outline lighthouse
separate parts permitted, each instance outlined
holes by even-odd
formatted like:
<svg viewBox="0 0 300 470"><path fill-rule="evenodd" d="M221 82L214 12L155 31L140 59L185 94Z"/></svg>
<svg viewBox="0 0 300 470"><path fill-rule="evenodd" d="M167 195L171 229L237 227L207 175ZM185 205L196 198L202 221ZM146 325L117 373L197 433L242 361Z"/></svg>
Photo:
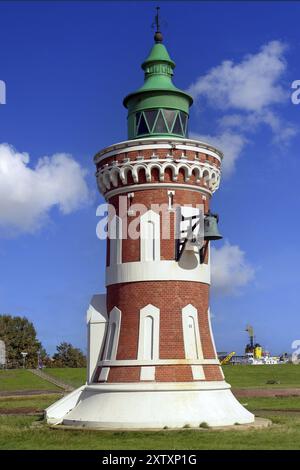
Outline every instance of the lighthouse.
<svg viewBox="0 0 300 470"><path fill-rule="evenodd" d="M209 304L210 276L210 243L220 237L217 226L217 217L211 213L211 200L220 183L222 152L207 142L188 139L189 112L193 98L173 84L175 64L164 45L157 15L157 28L150 53L142 64L144 83L140 88L126 96L123 103L128 111L127 124L128 140L113 144L95 154L97 185L109 208L106 266L106 293L95 295L90 304L87 316L88 342L88 362L87 383L46 410L48 422L76 426L118 429L149 429L198 427L204 422L209 426L220 426L250 423L255 419L235 398L226 382L217 357L212 331Z"/></svg>

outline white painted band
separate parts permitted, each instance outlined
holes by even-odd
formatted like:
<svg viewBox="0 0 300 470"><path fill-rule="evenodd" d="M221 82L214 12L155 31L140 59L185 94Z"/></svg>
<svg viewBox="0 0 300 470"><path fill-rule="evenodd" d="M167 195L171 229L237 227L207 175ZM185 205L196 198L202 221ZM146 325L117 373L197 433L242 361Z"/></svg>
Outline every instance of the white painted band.
<svg viewBox="0 0 300 470"><path fill-rule="evenodd" d="M84 389L88 391L111 392L142 391L140 392L147 391L157 392L162 391L188 391L192 390L196 391L203 390L220 390L229 389L232 387L224 381L195 381L193 382L153 382L149 383L145 382L127 383L111 383L87 385Z"/></svg>
<svg viewBox="0 0 300 470"><path fill-rule="evenodd" d="M161 144L159 138L153 139L149 138L149 139L138 140L140 139L125 141L121 142L108 147L95 155L94 160L96 164L107 158L124 152L124 149L127 152L151 149L164 149L172 150L170 149L189 150L201 153L205 153L215 158L220 162L221 162L223 155L221 151L204 142L190 139L161 139Z"/></svg>
<svg viewBox="0 0 300 470"><path fill-rule="evenodd" d="M110 266L106 268L106 285L109 285L122 283L146 281L174 281L172 280L189 281L210 284L210 265L204 263L200 264L195 253L195 264L192 269L181 267L177 261L171 260L164 260L149 262L129 262Z"/></svg>
<svg viewBox="0 0 300 470"><path fill-rule="evenodd" d="M102 367L123 366L152 366L175 365L217 365L219 366L220 364L218 359L160 359L156 360L120 360L106 361L106 360L98 362L98 366Z"/></svg>

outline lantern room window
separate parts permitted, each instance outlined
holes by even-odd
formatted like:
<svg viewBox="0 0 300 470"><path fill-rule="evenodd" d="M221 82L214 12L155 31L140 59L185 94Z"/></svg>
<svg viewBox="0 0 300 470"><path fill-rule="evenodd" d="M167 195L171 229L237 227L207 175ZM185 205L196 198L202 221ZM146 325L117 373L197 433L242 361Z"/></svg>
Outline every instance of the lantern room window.
<svg viewBox="0 0 300 470"><path fill-rule="evenodd" d="M149 109L151 110L140 111L135 114L135 132L136 136L139 136L151 134L169 134L187 137L187 129L188 115L181 111L169 109Z"/></svg>

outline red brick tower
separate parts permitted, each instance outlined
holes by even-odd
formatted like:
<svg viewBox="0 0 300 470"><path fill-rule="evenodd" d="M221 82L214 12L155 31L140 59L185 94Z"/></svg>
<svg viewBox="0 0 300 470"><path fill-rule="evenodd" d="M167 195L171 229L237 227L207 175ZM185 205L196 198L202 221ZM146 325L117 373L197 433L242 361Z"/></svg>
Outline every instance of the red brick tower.
<svg viewBox="0 0 300 470"><path fill-rule="evenodd" d="M211 196L219 184L222 153L211 145L188 138L188 117L192 98L172 84L174 64L162 42L160 31L155 33L155 44L143 65L145 80L143 87L125 98L124 103L128 110L128 140L111 146L99 152L95 157L98 187L115 213L111 216L107 246L106 280L107 292L106 303L100 295L94 297L88 313L89 336L89 366L88 383L82 392L79 403L64 419L64 424L80 424L116 428L148 428L196 426L204 421L211 426L253 422L254 417L237 402L224 378L216 353L211 327L209 309L210 263L209 248L210 238L204 231L204 244L199 245L199 240L187 239L187 224L201 216L198 207L202 205L204 214L209 213ZM179 241L174 240L177 230L181 231ZM170 229L169 236L164 234L165 227ZM136 227L133 235L129 227Z"/></svg>

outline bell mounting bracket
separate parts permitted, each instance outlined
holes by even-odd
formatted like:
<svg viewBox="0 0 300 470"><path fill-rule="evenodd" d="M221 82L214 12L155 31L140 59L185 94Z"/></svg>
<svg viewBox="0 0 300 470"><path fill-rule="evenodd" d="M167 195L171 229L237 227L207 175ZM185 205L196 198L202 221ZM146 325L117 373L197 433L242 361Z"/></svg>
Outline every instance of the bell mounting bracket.
<svg viewBox="0 0 300 470"><path fill-rule="evenodd" d="M195 221L191 227L187 230L187 234L183 241L181 241L179 237L176 241L176 254L175 258L177 262L180 261L181 258L186 246L187 242L190 241L189 237L200 223L200 220L199 215L194 215L188 218L191 218L189 219L196 220ZM207 247L207 243L203 245L203 246L199 251L200 263L203 263L205 258ZM181 220L183 221L186 219L182 215ZM182 233L186 232L186 230L181 230L180 233Z"/></svg>

